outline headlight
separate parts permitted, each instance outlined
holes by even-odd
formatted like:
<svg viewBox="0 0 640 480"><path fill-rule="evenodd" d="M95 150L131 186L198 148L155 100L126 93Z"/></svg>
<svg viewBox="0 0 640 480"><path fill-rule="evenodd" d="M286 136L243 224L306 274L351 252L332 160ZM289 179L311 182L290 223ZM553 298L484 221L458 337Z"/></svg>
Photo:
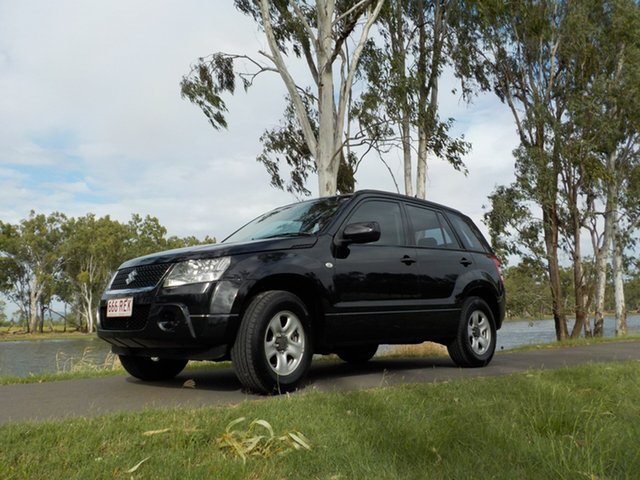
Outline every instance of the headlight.
<svg viewBox="0 0 640 480"><path fill-rule="evenodd" d="M211 259L191 260L179 263L175 265L164 282L164 287L174 287L189 284L217 281L229 266L230 262L230 257L220 257L222 258Z"/></svg>

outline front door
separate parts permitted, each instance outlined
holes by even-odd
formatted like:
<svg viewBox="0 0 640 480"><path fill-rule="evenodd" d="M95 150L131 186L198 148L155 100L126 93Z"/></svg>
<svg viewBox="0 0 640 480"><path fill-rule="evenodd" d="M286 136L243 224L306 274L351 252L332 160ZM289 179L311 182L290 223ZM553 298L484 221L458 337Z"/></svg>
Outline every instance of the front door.
<svg viewBox="0 0 640 480"><path fill-rule="evenodd" d="M329 340L338 343L361 342L366 339L376 343L392 342L406 338L406 327L419 303L419 294L415 247L406 245L405 226L400 204L394 201L380 200L365 200L356 207L342 227L352 223L376 221L380 226L381 236L378 241L365 244L352 244L338 249L335 260L334 278L335 298L334 311L327 316Z"/></svg>

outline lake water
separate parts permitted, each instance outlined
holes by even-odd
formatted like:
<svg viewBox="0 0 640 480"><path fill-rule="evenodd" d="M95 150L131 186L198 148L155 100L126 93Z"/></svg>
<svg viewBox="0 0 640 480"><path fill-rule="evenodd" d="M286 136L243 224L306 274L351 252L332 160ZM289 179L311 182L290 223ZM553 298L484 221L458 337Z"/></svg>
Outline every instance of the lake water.
<svg viewBox="0 0 640 480"><path fill-rule="evenodd" d="M555 328L553 320L544 320L535 322L523 321L505 322L502 327L498 332L497 350L505 350L527 345L533 345L554 342L556 339ZM629 315L627 319L628 333L640 333L640 315ZM607 338L615 336L615 319L612 317L605 317L604 334ZM574 322L569 322L569 332L570 332Z"/></svg>
<svg viewBox="0 0 640 480"><path fill-rule="evenodd" d="M85 338L41 340L17 341L0 341L0 376L13 376L26 377L30 374L51 373L69 370L73 364L83 361L90 362L94 364L103 364L110 352L110 345L94 336Z"/></svg>
<svg viewBox="0 0 640 480"><path fill-rule="evenodd" d="M0 376L19 376L24 377L30 374L49 373L69 370L73 364L84 361L96 364L103 364L111 349L107 343L95 337L83 338L33 341L6 341L0 342ZM525 321L506 322L498 333L497 351L506 350L521 346L554 342L556 337L553 321L549 320L531 322ZM630 332L640 332L640 315L633 315L628 317L628 327ZM605 336L613 336L615 331L615 322L613 318L607 317L605 321Z"/></svg>

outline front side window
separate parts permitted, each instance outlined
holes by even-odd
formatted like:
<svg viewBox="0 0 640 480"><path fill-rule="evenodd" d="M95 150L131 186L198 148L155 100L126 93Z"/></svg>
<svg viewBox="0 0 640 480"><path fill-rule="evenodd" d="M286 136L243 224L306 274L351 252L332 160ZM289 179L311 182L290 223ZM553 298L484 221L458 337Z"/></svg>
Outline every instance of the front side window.
<svg viewBox="0 0 640 480"><path fill-rule="evenodd" d="M379 240L370 244L383 245L405 245L401 210L399 204L395 202L373 200L367 201L357 206L355 211L348 219L347 224L363 222L370 222L375 221L380 225L381 235Z"/></svg>

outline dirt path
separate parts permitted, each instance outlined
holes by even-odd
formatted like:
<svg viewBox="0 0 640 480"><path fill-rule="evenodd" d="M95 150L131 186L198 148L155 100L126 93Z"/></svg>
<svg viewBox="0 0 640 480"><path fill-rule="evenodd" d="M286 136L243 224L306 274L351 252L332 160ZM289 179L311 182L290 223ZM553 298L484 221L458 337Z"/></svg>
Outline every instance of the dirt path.
<svg viewBox="0 0 640 480"><path fill-rule="evenodd" d="M183 373L172 381L148 384L126 376L0 386L0 423L47 420L101 415L112 412L133 411L152 408L172 408L176 407L195 408L214 405L228 405L263 398L243 392L231 369L214 368ZM306 388L322 391L346 391L409 383L425 383L465 378L495 376L521 372L531 369L550 369L592 362L640 360L640 340L575 347L512 353L506 352L496 354L490 366L480 369L458 369L447 359L395 359L377 358L363 366L354 366L339 362L316 362L312 365ZM186 380L195 381L195 388L184 388Z"/></svg>

